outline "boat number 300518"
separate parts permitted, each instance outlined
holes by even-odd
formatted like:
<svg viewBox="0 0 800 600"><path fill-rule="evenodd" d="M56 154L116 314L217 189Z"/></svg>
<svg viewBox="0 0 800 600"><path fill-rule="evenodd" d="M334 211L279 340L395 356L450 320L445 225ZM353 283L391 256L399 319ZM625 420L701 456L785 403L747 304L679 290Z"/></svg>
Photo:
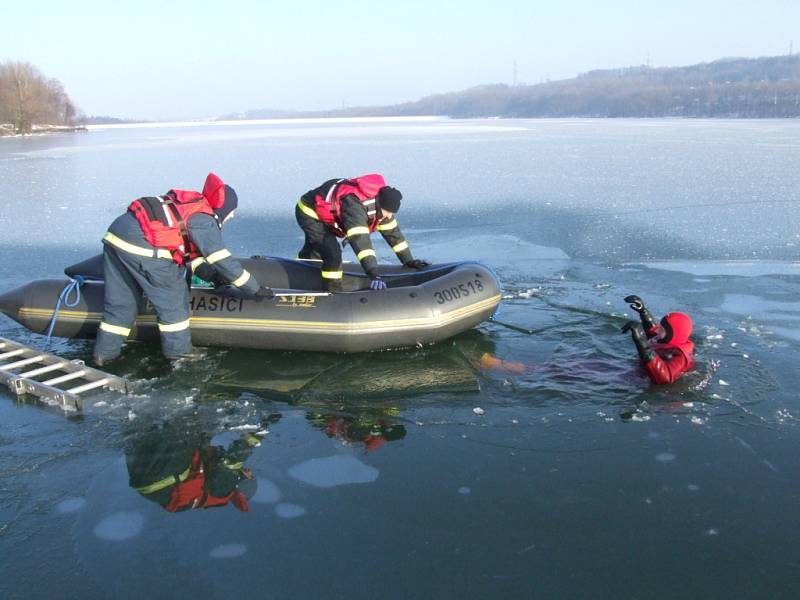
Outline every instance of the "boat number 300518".
<svg viewBox="0 0 800 600"><path fill-rule="evenodd" d="M475 294L484 290L484 285L480 280L476 279L456 285L434 292L434 297L438 304L442 304Z"/></svg>

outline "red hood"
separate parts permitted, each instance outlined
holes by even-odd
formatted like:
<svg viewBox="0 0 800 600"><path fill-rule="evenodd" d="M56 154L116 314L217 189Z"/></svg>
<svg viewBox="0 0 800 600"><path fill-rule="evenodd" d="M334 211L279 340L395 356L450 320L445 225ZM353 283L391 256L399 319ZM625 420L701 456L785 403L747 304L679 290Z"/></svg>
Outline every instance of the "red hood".
<svg viewBox="0 0 800 600"><path fill-rule="evenodd" d="M386 183L383 176L379 174L367 174L353 180L366 198L376 198L381 188L385 187Z"/></svg>
<svg viewBox="0 0 800 600"><path fill-rule="evenodd" d="M220 209L225 203L225 184L214 172L208 174L204 185L202 194L203 194L213 209Z"/></svg>
<svg viewBox="0 0 800 600"><path fill-rule="evenodd" d="M674 312L662 317L661 324L666 332L664 340L657 345L665 349L674 348L679 349L689 356L694 352L694 345L689 339L692 332L692 319L687 315L680 312Z"/></svg>
<svg viewBox="0 0 800 600"><path fill-rule="evenodd" d="M175 189L170 190L180 202L189 202L195 200L200 197L205 197L212 209L220 209L225 203L225 184L215 173L209 173L205 182L202 193L196 191Z"/></svg>

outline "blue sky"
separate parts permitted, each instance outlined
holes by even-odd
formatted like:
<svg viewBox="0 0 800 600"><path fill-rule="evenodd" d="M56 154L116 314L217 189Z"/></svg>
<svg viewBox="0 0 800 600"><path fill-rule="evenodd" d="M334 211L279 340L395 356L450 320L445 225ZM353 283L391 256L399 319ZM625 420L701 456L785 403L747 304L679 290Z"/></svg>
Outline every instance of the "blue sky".
<svg viewBox="0 0 800 600"><path fill-rule="evenodd" d="M649 58L651 66L685 65L730 56L762 56L788 53L791 40L800 52L800 0L669 1L499 0L492 1L406 0L392 2L351 0L304 0L297 2L143 0L127 3L41 0L4 6L0 59L25 60L37 65L46 75L60 79L76 103L88 114L160 119L212 116L252 108L317 109L402 102L433 93L453 91L484 83L511 82L516 59L518 82L530 83L569 77L588 70L642 64Z"/></svg>

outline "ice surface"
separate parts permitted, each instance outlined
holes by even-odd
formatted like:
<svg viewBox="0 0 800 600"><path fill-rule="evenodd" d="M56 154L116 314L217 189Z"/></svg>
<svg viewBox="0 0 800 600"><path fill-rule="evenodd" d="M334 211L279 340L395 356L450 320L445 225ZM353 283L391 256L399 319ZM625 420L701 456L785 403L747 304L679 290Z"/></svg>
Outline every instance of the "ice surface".
<svg viewBox="0 0 800 600"><path fill-rule="evenodd" d="M800 262L792 261L770 261L766 260L752 261L672 261L653 261L640 263L650 268L681 272L699 276L728 276L753 277L767 275L800 275ZM707 279L695 279L699 282L707 282L712 281Z"/></svg>
<svg viewBox="0 0 800 600"><path fill-rule="evenodd" d="M344 454L321 458L311 459L298 464L289 469L289 475L298 480L316 487L326 488L349 484L374 482L378 477L379 473L378 469L365 464L353 456Z"/></svg>
<svg viewBox="0 0 800 600"><path fill-rule="evenodd" d="M300 517L306 514L306 509L300 505L289 503L280 503L275 506L275 513L281 518L288 519L292 519Z"/></svg>
<svg viewBox="0 0 800 600"><path fill-rule="evenodd" d="M85 498L75 497L67 497L57 504L56 507L57 512L62 513L69 513L77 511L81 509L85 504Z"/></svg>
<svg viewBox="0 0 800 600"><path fill-rule="evenodd" d="M276 484L269 480L264 478L257 478L257 490L255 495L249 501L256 503L272 504L277 502L281 499L281 494L280 490Z"/></svg>
<svg viewBox="0 0 800 600"><path fill-rule="evenodd" d="M246 545L238 543L233 543L229 544L225 544L214 547L209 553L210 558L235 558L244 555L247 551Z"/></svg>
<svg viewBox="0 0 800 600"><path fill-rule="evenodd" d="M105 518L96 525L93 531L98 538L110 541L124 541L139 535L143 529L144 519L141 513L134 511L120 511Z"/></svg>

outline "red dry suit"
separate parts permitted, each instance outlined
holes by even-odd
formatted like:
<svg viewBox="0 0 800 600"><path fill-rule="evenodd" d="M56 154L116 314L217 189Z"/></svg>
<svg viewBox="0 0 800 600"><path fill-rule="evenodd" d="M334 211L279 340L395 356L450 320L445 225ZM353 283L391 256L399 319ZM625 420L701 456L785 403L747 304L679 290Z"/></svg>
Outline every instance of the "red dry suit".
<svg viewBox="0 0 800 600"><path fill-rule="evenodd" d="M202 255L190 238L187 226L188 219L197 214L215 215L214 209L222 207L225 201L225 185L217 175L210 173L206 179L202 193L184 190L171 190L164 196L139 198L129 205L128 210L133 213L140 225L148 243L155 247L170 250L177 265L187 263Z"/></svg>
<svg viewBox="0 0 800 600"><path fill-rule="evenodd" d="M674 312L662 317L661 326L664 330L664 336L660 342L651 342L651 346L656 355L653 359L646 362L644 366L649 376L655 384L674 383L685 373L693 369L695 365L694 356L694 344L689 340L692 330L692 321L688 315L678 312ZM646 332L647 338L653 338L658 334L660 329L657 325Z"/></svg>

